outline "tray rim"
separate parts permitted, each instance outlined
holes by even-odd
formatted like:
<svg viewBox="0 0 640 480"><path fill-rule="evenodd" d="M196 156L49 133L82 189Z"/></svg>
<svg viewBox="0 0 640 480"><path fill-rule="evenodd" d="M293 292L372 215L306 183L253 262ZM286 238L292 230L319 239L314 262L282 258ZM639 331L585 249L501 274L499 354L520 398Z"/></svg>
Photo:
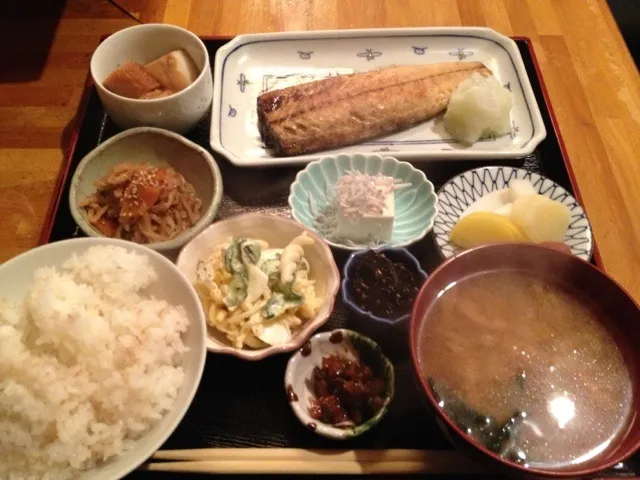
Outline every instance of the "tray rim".
<svg viewBox="0 0 640 480"><path fill-rule="evenodd" d="M68 148L63 149L63 159L57 176L49 205L43 223L39 238L36 247L49 242L55 220L62 198L62 192L71 168L71 164L78 142L80 129L83 123L93 82L90 72L88 70L81 97L76 112L71 137ZM557 119L531 39L525 36L511 36L511 40L524 42L531 55L533 64L550 118L554 134L557 139L562 159L572 187L574 196L586 211L578 183L574 173L558 123ZM199 36L203 41L230 41L237 36L213 35ZM594 236L594 248L593 259L597 267L603 271L605 271L597 243ZM102 41L110 35L106 35L101 38Z"/></svg>
<svg viewBox="0 0 640 480"><path fill-rule="evenodd" d="M63 157L43 223L42 229L36 246L40 246L49 243L54 223L62 198L63 189L71 170L72 160L75 154L79 138L80 130L84 120L93 83L90 72L87 72L82 94L74 117L70 140L67 146L63 148ZM583 198L569 158L568 153L559 126L557 119L531 39L526 36L509 36L510 40L523 42L529 51L549 115L554 133L557 139L563 163L567 172L574 196L584 208ZM593 260L597 268L605 272L597 242L594 237L593 241L594 245ZM231 41L236 36L216 35L198 36L204 41ZM291 450L287 448L265 447L283 451ZM100 40L101 42L110 35L104 35ZM227 447L216 447L221 451ZM433 452L440 452L437 450L425 450ZM640 477L628 477L634 479Z"/></svg>
<svg viewBox="0 0 640 480"><path fill-rule="evenodd" d="M209 142L212 149L226 158L234 165L245 168L253 168L267 165L271 167L305 164L323 157L322 152L295 156L265 158L252 156L245 156L231 150L222 143L221 126L223 119L222 108L223 80L226 62L233 53L248 45L270 42L343 39L347 40L396 38L405 37L468 37L493 43L506 52L516 74L517 81L520 85L532 126L532 135L523 146L504 149L465 151L460 150L442 151L426 151L411 150L394 152L395 157L401 160L427 163L436 159L445 158L451 161L461 160L516 159L529 156L547 136L547 131L518 47L513 39L487 27L446 26L442 27L382 28L338 30L295 31L240 34L216 51L214 65L214 91Z"/></svg>

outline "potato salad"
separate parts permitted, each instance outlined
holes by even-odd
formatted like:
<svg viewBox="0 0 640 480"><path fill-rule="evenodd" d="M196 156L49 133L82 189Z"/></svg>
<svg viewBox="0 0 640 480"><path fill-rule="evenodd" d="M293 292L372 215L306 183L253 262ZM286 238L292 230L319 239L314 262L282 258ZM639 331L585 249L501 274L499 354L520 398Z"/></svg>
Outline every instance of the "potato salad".
<svg viewBox="0 0 640 480"><path fill-rule="evenodd" d="M285 248L271 248L264 240L249 238L235 238L216 246L212 254L198 264L195 286L207 314L207 323L227 336L235 348L262 348L287 342L292 336L292 331L316 315L323 300L316 295L314 282L310 277L310 266L305 256L304 247L315 243L312 238L304 233L294 238Z"/></svg>

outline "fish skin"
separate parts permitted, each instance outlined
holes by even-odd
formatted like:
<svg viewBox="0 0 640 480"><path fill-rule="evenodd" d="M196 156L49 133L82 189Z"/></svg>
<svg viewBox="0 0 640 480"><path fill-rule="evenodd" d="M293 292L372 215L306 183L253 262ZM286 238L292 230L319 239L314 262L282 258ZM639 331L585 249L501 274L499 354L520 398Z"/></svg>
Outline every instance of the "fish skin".
<svg viewBox="0 0 640 480"><path fill-rule="evenodd" d="M258 125L262 139L268 147L272 147L278 155L289 156L298 155L350 145L404 129L433 117L446 109L451 96L460 83L476 72L485 76L492 75L491 71L479 62L448 62L436 64L391 67L373 71L333 77L264 93L257 98Z"/></svg>

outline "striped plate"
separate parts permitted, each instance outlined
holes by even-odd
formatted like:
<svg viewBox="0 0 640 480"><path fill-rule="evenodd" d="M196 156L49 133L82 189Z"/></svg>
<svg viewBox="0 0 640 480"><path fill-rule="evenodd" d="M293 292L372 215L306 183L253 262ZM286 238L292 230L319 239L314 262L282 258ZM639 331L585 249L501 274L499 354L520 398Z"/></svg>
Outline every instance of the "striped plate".
<svg viewBox="0 0 640 480"><path fill-rule="evenodd" d="M571 221L564 239L565 244L569 246L573 254L586 261L590 260L594 247L591 228L585 212L573 196L562 187L550 179L529 171L520 168L497 166L491 166L469 170L449 180L440 190L438 194L438 212L436 216L433 230L435 245L444 258L449 258L459 251L458 247L449 242L449 236L453 227L457 222L464 210L481 197L493 191L508 187L510 181L516 179L525 179L530 181L539 193L564 204L571 210Z"/></svg>

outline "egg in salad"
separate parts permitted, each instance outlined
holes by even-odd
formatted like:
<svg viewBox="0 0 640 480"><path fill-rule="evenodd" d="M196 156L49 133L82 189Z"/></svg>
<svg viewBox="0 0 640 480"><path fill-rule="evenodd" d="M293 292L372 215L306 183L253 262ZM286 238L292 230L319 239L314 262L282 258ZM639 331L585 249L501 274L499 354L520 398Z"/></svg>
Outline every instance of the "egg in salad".
<svg viewBox="0 0 640 480"><path fill-rule="evenodd" d="M304 233L294 238L285 248L273 248L264 240L249 238L233 238L215 247L211 255L198 263L195 286L206 313L208 324L226 335L235 348L263 348L284 343L291 339L293 331L306 321L315 317L322 303L322 299L316 295L315 282L310 277L310 265L305 256L304 247L315 243L311 237Z"/></svg>

